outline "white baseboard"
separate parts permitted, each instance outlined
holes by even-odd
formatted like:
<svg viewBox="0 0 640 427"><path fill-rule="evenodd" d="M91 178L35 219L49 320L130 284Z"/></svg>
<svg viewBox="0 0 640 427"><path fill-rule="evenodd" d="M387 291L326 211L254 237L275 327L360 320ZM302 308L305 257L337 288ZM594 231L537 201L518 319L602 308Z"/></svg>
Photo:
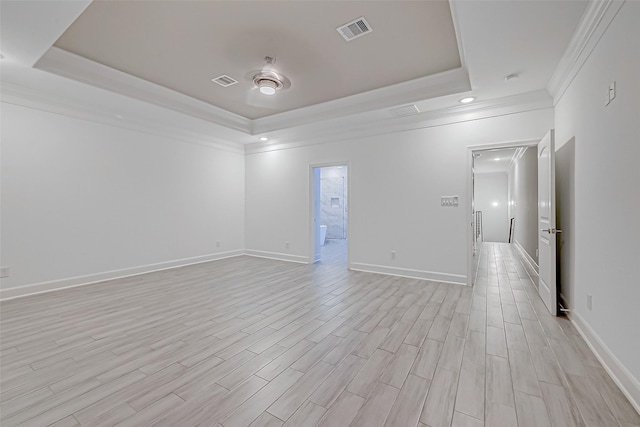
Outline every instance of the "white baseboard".
<svg viewBox="0 0 640 427"><path fill-rule="evenodd" d="M539 271L539 267L537 263L530 255L522 246L518 241L514 239L514 243L516 247L524 258L530 265L532 268L536 273Z"/></svg>
<svg viewBox="0 0 640 427"><path fill-rule="evenodd" d="M637 411L640 413L640 383L621 363L606 345L584 320L580 315L573 311L568 314L569 318L596 357L610 376Z"/></svg>
<svg viewBox="0 0 640 427"><path fill-rule="evenodd" d="M353 262L349 264L349 269L359 271L383 274L411 278L421 279L447 283L467 285L467 275L460 275L411 269L393 267Z"/></svg>
<svg viewBox="0 0 640 427"><path fill-rule="evenodd" d="M123 278L164 270L170 269L217 260L243 255L245 251L239 250L231 251L188 258L118 270L109 271L95 274L74 277L44 282L18 287L4 289L0 289L0 301L8 300L12 299L64 289L88 285L103 282L109 280Z"/></svg>
<svg viewBox="0 0 640 427"><path fill-rule="evenodd" d="M262 258L285 261L301 263L305 264L309 264L309 257L305 256L293 255L289 254L266 251L252 250L247 250L243 251L245 255Z"/></svg>

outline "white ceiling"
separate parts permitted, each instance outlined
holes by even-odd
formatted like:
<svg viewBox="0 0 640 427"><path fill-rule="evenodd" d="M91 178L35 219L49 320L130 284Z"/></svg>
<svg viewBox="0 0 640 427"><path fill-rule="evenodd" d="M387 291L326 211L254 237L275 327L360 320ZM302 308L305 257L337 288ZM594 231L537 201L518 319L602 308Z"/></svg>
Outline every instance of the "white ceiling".
<svg viewBox="0 0 640 427"><path fill-rule="evenodd" d="M507 149L486 150L474 151L475 156L474 161L474 173L478 174L487 173L507 173L512 160L516 153L517 148L509 148Z"/></svg>
<svg viewBox="0 0 640 427"><path fill-rule="evenodd" d="M61 47L84 19L82 13L103 8L112 2L70 1L0 1L0 48L5 58L1 63L3 85L30 83L53 95L57 94L71 101L80 92L70 81L47 77L54 73L182 113L203 124L196 127L215 129L216 134L235 142L260 144L257 136L268 135L270 142L294 140L303 134L330 133L339 127L375 128L379 123L397 123L398 128L437 115L454 115L482 111L486 105L508 105L523 99L552 106L546 88L589 2L580 0L532 1L501 1L463 0L450 2L451 18L447 20L442 9L443 25L437 27L444 34L452 19L462 66L439 73L429 74L451 66L452 40L435 36L424 44L425 29L406 31L400 39L405 41L383 51L375 59L382 65L391 65L387 72L380 72L380 86L411 77L422 67L423 77L370 90L376 85L359 87L364 92L312 105L312 100L300 100L302 107L259 118L263 113L248 113L246 117L215 105L217 97L191 96L152 82L112 68L54 46L59 37ZM376 37L386 38L387 24L367 10L382 6L402 16L404 9L427 7L432 1L371 1L312 2L300 0L293 2L258 2L263 10L294 5L298 15L317 6L331 4L331 13L316 13L302 22L288 24L279 32L287 34L287 43L307 45L305 27L324 28L342 46L314 47L301 63L278 56L277 65L291 66L296 77L316 68L318 62L333 61L329 71L348 74L335 68L353 68L362 61L344 61L343 53L333 52ZM135 26L106 19L104 25L82 30L87 37L100 44L100 55L119 49L124 53L111 58L122 68L146 67L147 72L166 64L175 74L185 59L175 53L175 45L159 60L162 37L142 30L157 27L138 16L139 30L135 33ZM335 31L335 27L364 14L374 29L373 33L346 44ZM258 52L238 42L247 52L226 52L219 64L233 64ZM396 118L389 107L415 103L421 113L411 117ZM425 65L422 44L434 46L442 63L430 69ZM122 116L141 114L141 105L128 110L105 93L104 99ZM183 35L192 34L192 22L181 21L172 27L173 39L180 42ZM185 80L194 80L193 73L203 71L202 79L214 77L217 72L231 74L221 68L204 73L205 66L185 70ZM228 36L239 37L233 28L242 28L239 18L230 13L224 15ZM119 31L121 25L130 37L108 44L101 31ZM184 43L185 50L195 50L187 56L201 64L218 64L218 61L208 62L208 52L197 55L195 47ZM418 57L410 74L393 74L395 68L404 73L402 57ZM203 2L207 4L228 3L225 7L251 7L254 2ZM457 101L468 94L478 98L474 103L462 106ZM172 10L185 8L192 2L171 2ZM216 43L201 43L199 48L222 50ZM156 57L141 51L138 59L134 52L153 46ZM521 78L505 83L504 76L517 72ZM163 8L159 2L141 2L147 8ZM248 99L240 98L243 108L252 109ZM288 13L282 12L281 23L287 23ZM122 2L125 9L140 2ZM184 92L195 90L186 81ZM338 21L342 8L348 12ZM215 85L207 80L205 87L210 88ZM291 53L304 51L297 46ZM220 47L234 45L221 42ZM361 51L371 53L369 46ZM96 105L100 100L94 95ZM277 43L271 45L276 51Z"/></svg>

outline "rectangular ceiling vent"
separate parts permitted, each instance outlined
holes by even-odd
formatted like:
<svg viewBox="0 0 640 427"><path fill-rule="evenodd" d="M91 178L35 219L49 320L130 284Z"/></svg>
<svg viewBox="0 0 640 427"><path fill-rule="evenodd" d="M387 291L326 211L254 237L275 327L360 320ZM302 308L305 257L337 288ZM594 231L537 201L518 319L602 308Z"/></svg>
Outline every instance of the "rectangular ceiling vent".
<svg viewBox="0 0 640 427"><path fill-rule="evenodd" d="M411 104L411 105L402 106L400 107L392 108L391 111L396 117L403 117L415 115L420 113L420 111L416 105L415 104Z"/></svg>
<svg viewBox="0 0 640 427"><path fill-rule="evenodd" d="M221 75L221 76L214 78L212 81L224 87L227 87L232 85L238 83L236 80L226 75Z"/></svg>
<svg viewBox="0 0 640 427"><path fill-rule="evenodd" d="M372 27L367 22L363 16L342 26L337 28L337 30L340 34L346 41L350 41L354 39L362 36L368 34L373 31Z"/></svg>

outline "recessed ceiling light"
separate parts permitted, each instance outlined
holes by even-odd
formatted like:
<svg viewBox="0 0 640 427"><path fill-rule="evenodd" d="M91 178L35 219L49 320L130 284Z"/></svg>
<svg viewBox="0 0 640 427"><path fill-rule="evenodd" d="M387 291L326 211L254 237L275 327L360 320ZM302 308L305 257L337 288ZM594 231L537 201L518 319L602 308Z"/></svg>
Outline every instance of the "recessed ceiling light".
<svg viewBox="0 0 640 427"><path fill-rule="evenodd" d="M259 137L260 141L268 141L268 137L260 137L260 139Z"/></svg>
<svg viewBox="0 0 640 427"><path fill-rule="evenodd" d="M497 207L498 206L498 202L494 202L493 201L492 206Z"/></svg>
<svg viewBox="0 0 640 427"><path fill-rule="evenodd" d="M475 100L477 98L473 97L466 97L459 100L460 103L469 103Z"/></svg>
<svg viewBox="0 0 640 427"><path fill-rule="evenodd" d="M501 159L499 158L494 158L494 161L498 161Z"/></svg>

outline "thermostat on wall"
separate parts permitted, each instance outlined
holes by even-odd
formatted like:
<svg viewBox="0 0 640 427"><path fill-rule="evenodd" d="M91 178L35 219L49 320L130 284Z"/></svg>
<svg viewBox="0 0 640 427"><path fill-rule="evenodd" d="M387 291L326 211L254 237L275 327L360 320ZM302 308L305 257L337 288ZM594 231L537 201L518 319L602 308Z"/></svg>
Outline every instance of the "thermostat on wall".
<svg viewBox="0 0 640 427"><path fill-rule="evenodd" d="M442 196L441 199L441 206L446 207L458 207L459 203L459 197L457 196Z"/></svg>

